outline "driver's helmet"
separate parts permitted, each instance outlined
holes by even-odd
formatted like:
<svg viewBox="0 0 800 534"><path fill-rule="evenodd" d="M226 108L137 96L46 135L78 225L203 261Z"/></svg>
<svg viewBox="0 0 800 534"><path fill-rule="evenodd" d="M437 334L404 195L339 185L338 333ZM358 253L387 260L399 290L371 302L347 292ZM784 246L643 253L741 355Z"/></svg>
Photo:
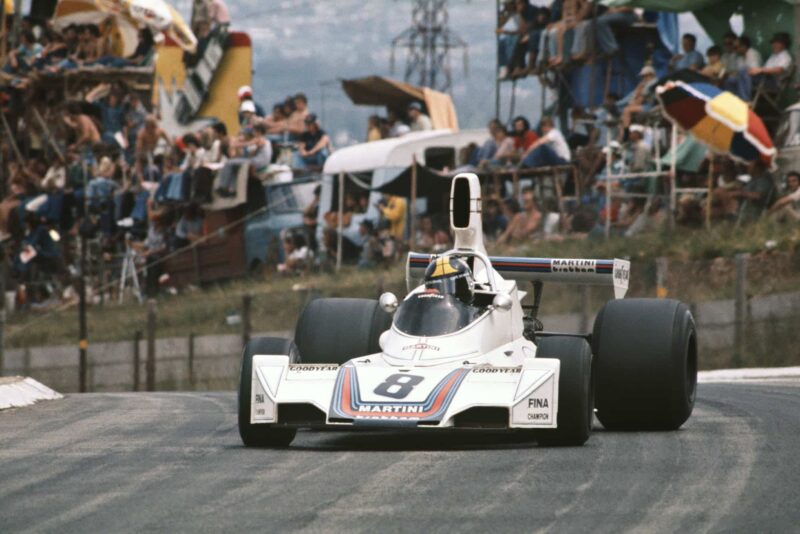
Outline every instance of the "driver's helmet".
<svg viewBox="0 0 800 534"><path fill-rule="evenodd" d="M473 300L475 283L470 269L466 262L454 256L440 256L431 262L426 269L424 278L426 291L437 292L443 295L452 295L465 303L470 304Z"/></svg>

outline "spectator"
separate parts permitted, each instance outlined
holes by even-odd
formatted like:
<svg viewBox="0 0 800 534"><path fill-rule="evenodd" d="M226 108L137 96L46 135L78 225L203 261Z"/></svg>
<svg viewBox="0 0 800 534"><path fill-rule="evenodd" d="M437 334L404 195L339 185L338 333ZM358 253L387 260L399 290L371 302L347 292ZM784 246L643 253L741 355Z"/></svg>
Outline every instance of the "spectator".
<svg viewBox="0 0 800 534"><path fill-rule="evenodd" d="M185 154L184 158L180 166L181 171L190 173L204 164L205 151L202 147L198 138L193 134L188 134L182 137L182 142L185 148L184 150Z"/></svg>
<svg viewBox="0 0 800 534"><path fill-rule="evenodd" d="M698 71L703 68L704 62L702 54L696 50L696 45L697 41L696 36L690 33L683 34L682 41L681 40L683 53L675 55L670 62L670 67L676 71L687 69Z"/></svg>
<svg viewBox="0 0 800 534"><path fill-rule="evenodd" d="M640 82L630 95L622 113L621 127L618 131L618 140L622 140L625 129L629 127L635 114L645 112L649 110L650 106L647 101L652 86L657 82L655 69L649 65L645 65L641 70L639 74L640 78Z"/></svg>
<svg viewBox="0 0 800 534"><path fill-rule="evenodd" d="M514 146L518 159L521 159L522 155L527 152L534 143L536 143L539 137L536 133L531 130L529 121L524 116L517 116L512 122L513 126Z"/></svg>
<svg viewBox="0 0 800 534"><path fill-rule="evenodd" d="M513 217L504 231L497 240L498 244L503 244L530 239L539 228L542 218L542 214L536 204L533 188L527 187L522 191L523 209Z"/></svg>
<svg viewBox="0 0 800 534"><path fill-rule="evenodd" d="M209 149L206 151L204 163L211 168L215 168L224 163L227 158L228 150L230 141L228 137L227 128L225 124L221 122L217 122L210 127L212 140Z"/></svg>
<svg viewBox="0 0 800 534"><path fill-rule="evenodd" d="M168 146L172 146L172 141L164 129L159 126L156 116L151 114L146 117L143 126L137 135L136 140L136 153L151 156L155 153L158 146L159 141L163 140Z"/></svg>
<svg viewBox="0 0 800 534"><path fill-rule="evenodd" d="M765 211L769 208L772 202L774 193L774 184L766 166L763 162L756 160L750 164L748 170L750 174L750 179L741 190L731 192L728 194L741 201L739 209L741 219L748 222L755 220Z"/></svg>
<svg viewBox="0 0 800 534"><path fill-rule="evenodd" d="M91 159L92 147L101 141L101 137L97 127L90 117L81 111L80 105L73 103L67 106L67 113L63 119L66 125L74 131L75 141L66 148L69 150L81 151Z"/></svg>
<svg viewBox="0 0 800 534"><path fill-rule="evenodd" d="M741 70L742 68L749 69L761 67L763 61L760 52L751 46L750 38L744 35L739 37L736 43L736 49L738 57L737 70Z"/></svg>
<svg viewBox="0 0 800 534"><path fill-rule="evenodd" d="M504 126L500 125L494 129L494 141L497 147L493 157L489 160L481 160L480 166L485 167L489 166L494 167L503 166L511 163L516 157L516 151L514 145L515 139L510 136Z"/></svg>
<svg viewBox="0 0 800 534"><path fill-rule="evenodd" d="M277 265L278 271L285 274L299 274L305 271L310 267L313 260L313 254L307 244L305 237L302 233L289 232L283 239L284 259L284 263Z"/></svg>
<svg viewBox="0 0 800 534"><path fill-rule="evenodd" d="M407 111L411 122L410 127L411 131L423 131L432 130L433 126L430 117L424 113L422 105L418 102L412 102L408 107Z"/></svg>
<svg viewBox="0 0 800 534"><path fill-rule="evenodd" d="M760 53L751 46L750 39L744 35L739 37L736 43L737 59L736 69L730 73L725 82L723 87L729 91L746 100L750 100L752 84L749 78L751 69L761 68L762 62L762 58Z"/></svg>
<svg viewBox="0 0 800 534"><path fill-rule="evenodd" d="M498 25L495 32L498 36L498 62L499 68L498 75L498 79L503 80L508 77L510 64L519 40L520 29L516 17L516 0L506 0L503 4L502 8L498 16Z"/></svg>
<svg viewBox="0 0 800 534"><path fill-rule="evenodd" d="M243 128L250 128L254 127L257 121L257 109L254 102L251 100L244 100L240 105L239 110L240 126Z"/></svg>
<svg viewBox="0 0 800 534"><path fill-rule="evenodd" d="M123 132L125 125L125 120L126 108L122 101L122 96L118 88L112 88L111 84L100 84L87 93L85 100L99 109L101 120L101 139L106 144L121 148L126 148L127 142Z"/></svg>
<svg viewBox="0 0 800 534"><path fill-rule="evenodd" d="M775 34L771 40L772 53L768 58L763 67L753 67L748 69L746 74L742 71L738 79L737 94L745 100L751 100L753 86L762 83L766 84L768 90L777 91L779 87L779 81L789 70L793 61L788 49L791 44L791 38L788 33L780 32Z"/></svg>
<svg viewBox="0 0 800 534"><path fill-rule="evenodd" d="M387 115L388 137L399 137L411 131L411 128L404 122L400 118L397 112L391 108L387 110Z"/></svg>
<svg viewBox="0 0 800 534"><path fill-rule="evenodd" d="M201 238L203 234L203 218L202 213L199 207L196 203L190 203L185 209L175 227L174 249L178 249L186 247Z"/></svg>
<svg viewBox="0 0 800 534"><path fill-rule="evenodd" d="M729 31L723 35L723 46L721 59L725 75L728 76L735 73L739 67L739 60L736 47L737 43L737 36L733 32Z"/></svg>
<svg viewBox="0 0 800 534"><path fill-rule="evenodd" d="M308 108L308 101L306 95L301 92L290 98L294 106L294 110L287 119L287 127L290 134L296 137L302 136L307 130L307 125L306 121L310 115Z"/></svg>
<svg viewBox="0 0 800 534"><path fill-rule="evenodd" d="M208 17L212 26L212 31L223 28L227 28L231 21L229 10L224 0L208 0L207 7Z"/></svg>
<svg viewBox="0 0 800 534"><path fill-rule="evenodd" d="M415 246L420 250L431 250L435 243L435 231L432 218L429 216L424 216L419 219L419 227L416 232Z"/></svg>
<svg viewBox="0 0 800 534"><path fill-rule="evenodd" d="M482 222L484 235L490 239L495 239L505 231L508 225L508 220L502 212L497 198L488 198L483 204Z"/></svg>
<svg viewBox="0 0 800 534"><path fill-rule="evenodd" d="M503 127L502 123L497 119L493 119L488 122L487 128L489 133L489 137L479 149L476 154L474 163L480 164L480 162L487 161L487 162L493 158L497 150L497 144L495 140L496 134L496 130Z"/></svg>
<svg viewBox="0 0 800 534"><path fill-rule="evenodd" d="M253 89L249 86L241 86L237 91L237 95L241 106L245 102L252 102L253 112L257 117L262 118L265 116L265 112L262 106L253 99ZM240 110L239 121L241 125L243 120Z"/></svg>
<svg viewBox="0 0 800 534"><path fill-rule="evenodd" d="M718 46L715 45L708 48L706 55L708 61L706 65L700 72L705 76L712 79L713 81L717 81L723 78L725 74L725 66L722 60L722 49Z"/></svg>
<svg viewBox="0 0 800 534"><path fill-rule="evenodd" d="M543 117L540 123L540 129L543 136L533 143L523 155L522 159L521 166L525 168L535 168L547 166L565 165L568 164L571 158L571 153L568 145L563 135L555 126L551 118L547 117Z"/></svg>
<svg viewBox="0 0 800 534"><path fill-rule="evenodd" d="M786 177L786 190L784 195L776 201L769 211L772 216L779 220L790 220L794 222L800 222L800 174L796 171L790 171Z"/></svg>
<svg viewBox="0 0 800 534"><path fill-rule="evenodd" d="M380 128L380 117L377 115L372 115L368 117L367 131L367 135L366 139L368 143L369 142L376 141L382 139L382 136Z"/></svg>
<svg viewBox="0 0 800 534"><path fill-rule="evenodd" d="M547 40L549 44L549 56L548 65L552 68L560 67L566 54L570 52L565 45L565 37L567 33L572 31L576 25L589 15L591 8L591 3L585 0L564 0L562 5L561 14L561 20L550 26L547 31L548 35Z"/></svg>
<svg viewBox="0 0 800 534"><path fill-rule="evenodd" d="M316 239L317 221L319 213L319 206L321 190L321 186L319 184L314 188L312 201L303 209L303 225L308 241L309 245L314 252L316 252L318 247Z"/></svg>
<svg viewBox="0 0 800 534"><path fill-rule="evenodd" d="M37 57L40 56L43 50L41 44L37 43L32 31L24 31L19 35L20 43L18 47L10 52L8 56L8 62L4 70L6 73L24 73L31 69Z"/></svg>
<svg viewBox="0 0 800 534"><path fill-rule="evenodd" d="M578 23L575 29L572 50L572 60L578 62L585 61L588 57L587 42L593 26L599 55L612 56L618 54L619 46L614 33L630 26L639 20L633 7L611 7L593 21L590 17Z"/></svg>
<svg viewBox="0 0 800 534"><path fill-rule="evenodd" d="M375 233L373 223L368 219L363 219L359 225L359 233L363 241L360 256L358 263L358 267L363 269L373 267L382 260L382 247Z"/></svg>
<svg viewBox="0 0 800 534"><path fill-rule="evenodd" d="M293 167L300 169L311 167L320 168L323 166L330 152L330 139L326 133L321 127L315 114L308 114L305 119L305 123L307 130L299 137L298 149L295 155Z"/></svg>
<svg viewBox="0 0 800 534"><path fill-rule="evenodd" d="M383 194L382 199L376 204L382 216L389 224L389 233L396 241L401 242L404 240L405 232L407 205L406 200L402 197Z"/></svg>
<svg viewBox="0 0 800 534"><path fill-rule="evenodd" d="M645 127L641 125L635 124L629 127L629 134L628 149L629 158L627 164L630 172L644 172L648 170L652 160L652 156L650 147L644 140Z"/></svg>

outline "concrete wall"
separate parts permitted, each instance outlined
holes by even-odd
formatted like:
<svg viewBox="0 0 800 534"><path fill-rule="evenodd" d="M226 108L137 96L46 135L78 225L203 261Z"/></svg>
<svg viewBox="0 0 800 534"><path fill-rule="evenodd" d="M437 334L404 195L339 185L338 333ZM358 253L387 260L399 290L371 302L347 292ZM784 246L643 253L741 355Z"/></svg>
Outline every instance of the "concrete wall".
<svg viewBox="0 0 800 534"><path fill-rule="evenodd" d="M231 389L237 384L242 343L240 335L195 336L193 380L189 376L189 341L188 337L159 339L156 344L156 380L158 389ZM6 350L5 355L5 367L0 374L30 376L59 391L67 392L76 391L78 386L78 351L75 345ZM701 355L701 367L728 367L737 365L732 359L735 327L734 314L734 299L699 303L692 306L697 325ZM134 365L134 342L94 343L89 348L89 370L88 383L91 391L116 391L133 389ZM753 298L749 300L748 335L757 339L767 352L784 350L773 331L776 324L794 325L800 317L800 291ZM581 332L581 325L591 325L594 318L575 313L541 317L547 331ZM144 390L145 374L146 341L139 342L139 388ZM292 332L271 332L253 335L290 337Z"/></svg>

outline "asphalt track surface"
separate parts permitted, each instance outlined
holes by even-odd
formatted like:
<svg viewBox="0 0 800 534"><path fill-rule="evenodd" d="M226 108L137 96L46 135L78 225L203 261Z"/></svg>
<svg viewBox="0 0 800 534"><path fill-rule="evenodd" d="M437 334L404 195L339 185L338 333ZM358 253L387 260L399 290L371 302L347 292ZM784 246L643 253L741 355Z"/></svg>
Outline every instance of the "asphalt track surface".
<svg viewBox="0 0 800 534"><path fill-rule="evenodd" d="M235 396L227 393L87 394L0 413L0 532L234 531L387 532L399 531L554 532L703 532L707 531L800 532L800 382L701 384L695 413L681 431L665 433L610 433L599 428L583 448L545 448L503 435L301 432L289 450L244 449L237 434Z"/></svg>

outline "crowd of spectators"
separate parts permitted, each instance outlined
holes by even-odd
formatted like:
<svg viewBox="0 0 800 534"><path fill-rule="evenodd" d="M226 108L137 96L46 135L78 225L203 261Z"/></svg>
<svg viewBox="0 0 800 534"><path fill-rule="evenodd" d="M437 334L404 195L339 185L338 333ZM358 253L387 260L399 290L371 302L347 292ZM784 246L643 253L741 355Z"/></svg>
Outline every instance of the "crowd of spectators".
<svg viewBox="0 0 800 534"><path fill-rule="evenodd" d="M411 102L405 110L399 110L389 109L385 118L378 115L371 115L368 119L366 141L370 142L383 139L399 137L409 132L426 131L434 129L431 119L425 112L423 105L419 102Z"/></svg>

